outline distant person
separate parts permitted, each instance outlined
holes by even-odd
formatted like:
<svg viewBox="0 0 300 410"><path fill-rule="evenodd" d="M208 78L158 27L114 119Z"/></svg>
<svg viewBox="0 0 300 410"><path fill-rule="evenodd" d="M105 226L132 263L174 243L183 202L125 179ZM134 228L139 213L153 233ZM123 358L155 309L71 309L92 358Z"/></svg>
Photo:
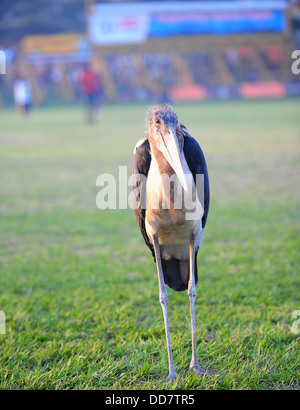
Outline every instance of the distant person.
<svg viewBox="0 0 300 410"><path fill-rule="evenodd" d="M80 76L80 82L81 88L88 111L87 120L88 124L92 125L95 121L96 112L101 102L102 96L102 91L103 87L100 75L92 69L87 67L82 72Z"/></svg>
<svg viewBox="0 0 300 410"><path fill-rule="evenodd" d="M31 85L29 81L25 79L21 78L18 78L14 83L14 99L16 107L16 109L20 112L22 116L27 117L29 114L31 108L32 100L31 89Z"/></svg>

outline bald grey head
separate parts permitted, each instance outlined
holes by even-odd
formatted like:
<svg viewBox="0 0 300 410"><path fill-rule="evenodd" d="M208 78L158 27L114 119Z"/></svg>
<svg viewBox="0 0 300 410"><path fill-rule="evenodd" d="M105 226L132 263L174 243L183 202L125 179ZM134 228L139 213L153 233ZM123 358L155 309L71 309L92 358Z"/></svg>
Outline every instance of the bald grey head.
<svg viewBox="0 0 300 410"><path fill-rule="evenodd" d="M161 125L165 125L169 126L173 125L177 126L178 122L178 119L173 107L169 104L162 104L164 105L159 105L150 107L148 111L147 120L146 119L148 127L153 121L154 121L157 126Z"/></svg>
<svg viewBox="0 0 300 410"><path fill-rule="evenodd" d="M165 159L170 165L172 167L185 191L187 191L187 185L181 161L181 155L183 147L183 139L182 132L180 132L180 128L177 116L172 106L168 104L163 104L165 105L151 107L148 113L148 138L153 154L156 149L160 151Z"/></svg>

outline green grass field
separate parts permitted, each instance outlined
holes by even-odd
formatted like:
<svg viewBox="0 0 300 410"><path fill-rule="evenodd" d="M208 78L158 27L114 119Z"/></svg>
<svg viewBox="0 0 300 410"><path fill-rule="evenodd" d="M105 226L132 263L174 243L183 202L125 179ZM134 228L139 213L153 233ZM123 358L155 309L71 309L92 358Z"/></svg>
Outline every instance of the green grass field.
<svg viewBox="0 0 300 410"><path fill-rule="evenodd" d="M14 111L4 110L0 113L0 246L0 308L6 315L6 334L0 334L0 389L164 389L168 366L162 311L158 299L158 284L155 264L141 236L132 210L99 210L96 206L96 177L103 172L118 175L118 165L128 165L131 171L133 147L144 131L146 106L106 106L96 127L86 127L81 108L35 109L27 122L19 118ZM178 380L167 387L171 389L300 389L300 326L291 315L300 308L299 239L300 179L300 129L299 100L280 101L243 103L239 102L181 105L175 107L180 120L200 143L205 153L210 174L211 192L211 207L203 245L198 256L199 278L196 303L196 322L199 364L216 372L199 378L187 372L191 356L189 303L187 292L177 293L168 289L170 327L175 366L179 374Z"/></svg>

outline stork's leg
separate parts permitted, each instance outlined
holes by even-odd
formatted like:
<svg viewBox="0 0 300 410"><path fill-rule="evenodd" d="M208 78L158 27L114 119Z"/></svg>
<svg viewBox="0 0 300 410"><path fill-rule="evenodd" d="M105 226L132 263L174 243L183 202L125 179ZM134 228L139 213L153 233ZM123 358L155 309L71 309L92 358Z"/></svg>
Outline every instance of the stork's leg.
<svg viewBox="0 0 300 410"><path fill-rule="evenodd" d="M167 378L167 382L175 381L177 376L173 362L170 335L169 325L168 318L168 298L167 291L164 280L161 261L161 257L158 239L158 235L156 233L153 238L154 240L154 247L157 267L159 284L159 297L160 303L162 307L165 327L167 346L169 365L169 374Z"/></svg>
<svg viewBox="0 0 300 410"><path fill-rule="evenodd" d="M190 242L190 274L188 286L188 292L190 303L191 324L192 340L192 357L189 369L191 371L193 371L200 375L206 374L206 371L200 367L197 360L196 343L195 317L195 306L196 292L195 269L195 262L194 239L194 235L191 235Z"/></svg>

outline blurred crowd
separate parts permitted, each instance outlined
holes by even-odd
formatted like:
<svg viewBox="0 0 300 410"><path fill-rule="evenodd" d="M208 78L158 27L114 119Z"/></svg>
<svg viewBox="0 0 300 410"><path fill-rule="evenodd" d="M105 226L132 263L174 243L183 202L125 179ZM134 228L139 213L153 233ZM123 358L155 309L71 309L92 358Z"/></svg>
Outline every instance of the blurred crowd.
<svg viewBox="0 0 300 410"><path fill-rule="evenodd" d="M169 53L151 52L97 55L96 51L92 57L92 70L96 73L101 84L101 102L108 101L114 102L141 101L165 101L171 98L172 87L193 84L205 87L208 89L232 87L244 82L254 82L279 81L285 83L300 81L291 74L291 55L292 49L300 49L300 11L299 0L290 0L291 8L291 26L294 39L294 43L289 45L273 43L268 45L261 43L259 37L254 45L229 46L224 44L218 48L213 47L196 50L182 50L171 49ZM86 62L80 61L71 61L53 58L46 61L30 60L27 55L22 56L17 46L4 49L7 63L6 75L0 75L0 105L11 105L22 99L26 101L27 111L32 103L39 105L59 103L76 103L89 100L86 95L82 81L83 74L86 68Z"/></svg>
<svg viewBox="0 0 300 410"><path fill-rule="evenodd" d="M197 84L208 87L216 85L231 85L243 82L276 81L289 81L292 75L289 66L289 62L291 50L286 50L281 46L275 44L263 48L244 46L187 52L153 53L118 55L114 54L93 59L92 68L97 74L101 83L101 97L103 101L166 101L169 97L171 88L176 85ZM32 99L35 104L49 104L59 102L79 102L86 97L81 80L86 68L84 63L58 63L54 62L45 64L25 64L18 68L12 64L6 75L0 77L0 102L13 102L13 94L14 84L22 78L30 83Z"/></svg>
<svg viewBox="0 0 300 410"><path fill-rule="evenodd" d="M172 87L183 85L195 84L209 89L229 87L245 82L264 82L279 81L284 83L299 82L299 78L295 78L291 71L291 53L294 48L300 49L300 12L299 1L291 1L293 44L275 43L268 45L261 43L258 36L256 43L251 45L231 46L209 47L188 51L170 50L170 53L154 52L97 55L95 52L90 61L92 69L98 77L98 81L101 85L101 102L154 101L158 102L170 100ZM86 68L86 62L67 61L51 59L47 61L30 60L25 56L21 57L17 48L11 47L5 50L7 70L5 75L0 75L0 106L16 103L18 99L28 100L28 111L31 104L40 105L59 103L76 103L88 100L82 83L82 79Z"/></svg>
<svg viewBox="0 0 300 410"><path fill-rule="evenodd" d="M13 84L21 78L31 83L31 90L33 99L36 104L41 104L53 101L63 101L70 102L75 101L81 98L80 82L80 78L84 70L84 64L63 64L65 63L31 64L12 64L7 70L6 75L0 77L0 102L5 100L12 103L13 93L12 95Z"/></svg>

